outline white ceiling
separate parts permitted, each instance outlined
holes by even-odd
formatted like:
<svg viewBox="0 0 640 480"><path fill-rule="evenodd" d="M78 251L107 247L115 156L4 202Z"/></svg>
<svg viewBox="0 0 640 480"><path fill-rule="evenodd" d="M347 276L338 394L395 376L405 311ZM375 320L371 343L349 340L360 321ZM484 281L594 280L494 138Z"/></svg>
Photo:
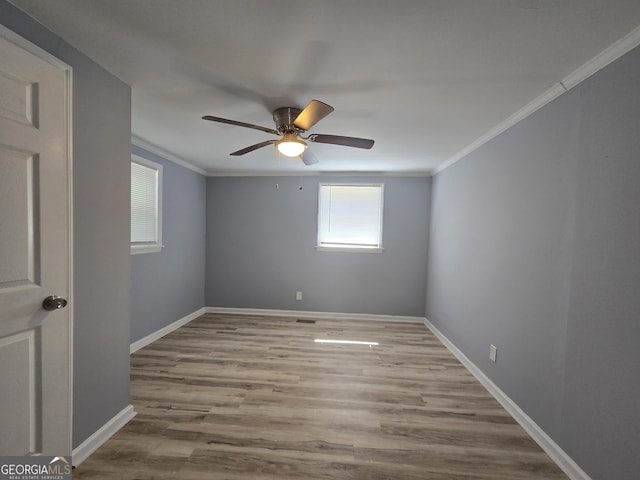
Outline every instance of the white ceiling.
<svg viewBox="0 0 640 480"><path fill-rule="evenodd" d="M364 172L429 173L468 150L495 127L553 87L565 77L640 25L640 1L632 0L115 0L10 0L132 87L132 124L133 134L210 173L253 173ZM283 106L303 107L312 99L320 99L336 108L310 132L374 138L377 144L369 151L332 145L310 144L320 163L307 168L298 160L284 159L270 146L240 157L228 156L233 151L273 137L267 133L200 120L206 114L272 127L271 110Z"/></svg>

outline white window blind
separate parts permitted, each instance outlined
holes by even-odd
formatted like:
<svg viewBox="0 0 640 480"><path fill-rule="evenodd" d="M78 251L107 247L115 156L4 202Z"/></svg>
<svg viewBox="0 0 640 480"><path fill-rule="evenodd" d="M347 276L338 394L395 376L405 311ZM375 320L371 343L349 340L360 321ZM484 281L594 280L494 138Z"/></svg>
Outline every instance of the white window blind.
<svg viewBox="0 0 640 480"><path fill-rule="evenodd" d="M131 240L132 252L137 253L153 251L158 251L161 247L161 180L162 166L145 160L144 165L138 161L132 161L131 166Z"/></svg>
<svg viewBox="0 0 640 480"><path fill-rule="evenodd" d="M382 248L383 192L383 184L320 184L319 191L318 232L318 247L341 249L373 249L379 252Z"/></svg>

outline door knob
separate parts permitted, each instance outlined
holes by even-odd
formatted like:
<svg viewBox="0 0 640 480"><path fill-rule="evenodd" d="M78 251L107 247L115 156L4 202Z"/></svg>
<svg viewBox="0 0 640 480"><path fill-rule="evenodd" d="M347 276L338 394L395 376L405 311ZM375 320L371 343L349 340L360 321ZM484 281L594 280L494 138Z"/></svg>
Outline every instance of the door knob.
<svg viewBox="0 0 640 480"><path fill-rule="evenodd" d="M56 295L52 295L46 298L45 298L42 304L43 308L48 311L52 311L54 310L61 309L67 306L67 301L66 299Z"/></svg>

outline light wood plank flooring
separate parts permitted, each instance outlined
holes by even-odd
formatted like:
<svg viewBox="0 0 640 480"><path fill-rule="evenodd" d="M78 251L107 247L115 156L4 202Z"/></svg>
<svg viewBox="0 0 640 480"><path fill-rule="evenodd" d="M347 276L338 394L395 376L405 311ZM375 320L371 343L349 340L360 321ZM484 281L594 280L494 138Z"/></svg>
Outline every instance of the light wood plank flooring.
<svg viewBox="0 0 640 480"><path fill-rule="evenodd" d="M320 320L313 324L298 323L294 318L207 314L132 355L131 390L137 416L74 471L74 479L305 479L430 480L475 479L507 480L568 478L442 344L421 324ZM316 338L380 342L379 346L314 344Z"/></svg>

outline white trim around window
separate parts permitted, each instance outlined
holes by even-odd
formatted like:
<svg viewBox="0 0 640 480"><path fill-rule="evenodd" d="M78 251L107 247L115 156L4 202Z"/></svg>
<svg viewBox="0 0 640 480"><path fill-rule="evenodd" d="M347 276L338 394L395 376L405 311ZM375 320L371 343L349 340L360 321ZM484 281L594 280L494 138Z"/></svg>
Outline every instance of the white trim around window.
<svg viewBox="0 0 640 480"><path fill-rule="evenodd" d="M160 252L163 247L162 240L162 202L163 166L142 157L132 154L131 163L131 254Z"/></svg>
<svg viewBox="0 0 640 480"><path fill-rule="evenodd" d="M383 232L383 217L384 183L319 183L317 247L318 251L370 253L380 253L384 250L382 244Z"/></svg>

